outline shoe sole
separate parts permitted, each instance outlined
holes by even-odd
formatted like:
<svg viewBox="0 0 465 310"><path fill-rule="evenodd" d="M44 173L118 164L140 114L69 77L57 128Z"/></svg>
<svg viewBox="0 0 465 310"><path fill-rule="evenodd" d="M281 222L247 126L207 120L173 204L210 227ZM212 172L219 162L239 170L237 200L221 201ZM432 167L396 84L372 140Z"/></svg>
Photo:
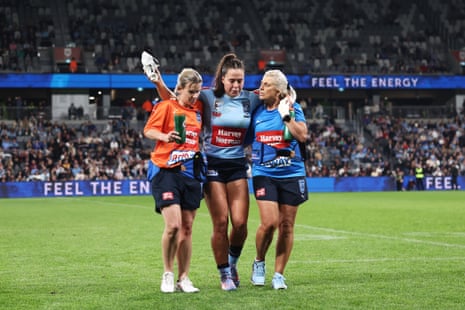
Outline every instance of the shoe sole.
<svg viewBox="0 0 465 310"><path fill-rule="evenodd" d="M255 282L251 280L251 283L255 286L263 286L266 284L263 282L264 283L260 282Z"/></svg>
<svg viewBox="0 0 465 310"><path fill-rule="evenodd" d="M190 291L185 291L181 289L180 289L176 291L189 294L194 293L198 293L199 291L200 290Z"/></svg>
<svg viewBox="0 0 465 310"><path fill-rule="evenodd" d="M221 289L224 291L233 291L237 289L237 286L225 287L223 287L222 283L221 285Z"/></svg>
<svg viewBox="0 0 465 310"><path fill-rule="evenodd" d="M200 291L199 289L191 291L187 291L185 290L180 286L176 286L175 292L176 290L176 292L189 293L196 293Z"/></svg>
<svg viewBox="0 0 465 310"><path fill-rule="evenodd" d="M271 287L275 290L285 290L288 288L286 287Z"/></svg>
<svg viewBox="0 0 465 310"><path fill-rule="evenodd" d="M176 292L176 290L170 291L172 290L161 290L162 293L172 293Z"/></svg>

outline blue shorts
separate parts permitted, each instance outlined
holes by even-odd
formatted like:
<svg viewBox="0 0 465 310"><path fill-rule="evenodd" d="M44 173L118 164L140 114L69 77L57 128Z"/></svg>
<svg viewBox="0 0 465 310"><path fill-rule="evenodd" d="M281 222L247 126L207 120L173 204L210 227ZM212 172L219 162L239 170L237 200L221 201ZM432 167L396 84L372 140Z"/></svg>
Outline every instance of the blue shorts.
<svg viewBox="0 0 465 310"><path fill-rule="evenodd" d="M161 169L152 180L152 194L154 198L156 207L155 210L157 213L161 213L161 209L166 206L174 204L179 204L182 210L195 210L199 208L202 197L202 188L201 184L198 180L190 178L180 173L179 169Z"/></svg>
<svg viewBox="0 0 465 310"><path fill-rule="evenodd" d="M256 200L276 201L280 204L285 204L293 206L297 206L308 200L308 192L306 180L306 177L279 178L275 178L264 176L255 176L253 179L253 183L254 193Z"/></svg>
<svg viewBox="0 0 465 310"><path fill-rule="evenodd" d="M231 159L222 159L211 157L207 157L208 166L207 173L207 182L211 181L215 181L219 182L226 183L240 179L247 179L247 172L248 166L245 158Z"/></svg>

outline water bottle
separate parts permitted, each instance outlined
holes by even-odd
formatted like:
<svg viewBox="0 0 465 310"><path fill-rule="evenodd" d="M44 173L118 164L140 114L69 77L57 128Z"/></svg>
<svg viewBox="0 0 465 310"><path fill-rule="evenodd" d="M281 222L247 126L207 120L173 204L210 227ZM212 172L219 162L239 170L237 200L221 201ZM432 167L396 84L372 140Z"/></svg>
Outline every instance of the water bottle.
<svg viewBox="0 0 465 310"><path fill-rule="evenodd" d="M180 138L175 140L176 143L181 144L185 143L186 136L185 123L185 117L186 117L184 113L180 113L176 112L174 115L175 131L177 131Z"/></svg>
<svg viewBox="0 0 465 310"><path fill-rule="evenodd" d="M284 134L283 132L284 140L286 141L290 141L294 138L293 137L287 125L285 123L284 125ZM295 118L295 112L293 108L291 108L289 112L289 117L290 115L291 119Z"/></svg>

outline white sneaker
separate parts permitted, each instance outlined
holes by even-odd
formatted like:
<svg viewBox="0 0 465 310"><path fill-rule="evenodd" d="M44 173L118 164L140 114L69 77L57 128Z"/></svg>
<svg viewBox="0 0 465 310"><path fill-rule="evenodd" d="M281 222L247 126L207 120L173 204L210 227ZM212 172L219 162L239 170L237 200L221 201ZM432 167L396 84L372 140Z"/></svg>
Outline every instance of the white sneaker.
<svg viewBox="0 0 465 310"><path fill-rule="evenodd" d="M158 72L159 63L158 59L154 57L149 53L145 51L143 51L141 55L141 62L143 69L143 70L146 75L152 82L156 82L159 78L159 70Z"/></svg>
<svg viewBox="0 0 465 310"><path fill-rule="evenodd" d="M160 289L163 293L171 293L175 292L174 277L174 276L173 272L165 272L163 275L161 284Z"/></svg>
<svg viewBox="0 0 465 310"><path fill-rule="evenodd" d="M277 272L275 272L275 273L272 280L272 288L276 290L283 289L287 289L287 284L286 286L285 280L286 280L283 275Z"/></svg>
<svg viewBox="0 0 465 310"><path fill-rule="evenodd" d="M192 283L188 277L184 277L183 279L177 282L177 289L183 292L188 293L194 293L199 292L199 289L195 287L194 287Z"/></svg>
<svg viewBox="0 0 465 310"><path fill-rule="evenodd" d="M265 261L254 261L253 265L252 266L252 272L251 281L253 285L258 286L263 286L265 283Z"/></svg>

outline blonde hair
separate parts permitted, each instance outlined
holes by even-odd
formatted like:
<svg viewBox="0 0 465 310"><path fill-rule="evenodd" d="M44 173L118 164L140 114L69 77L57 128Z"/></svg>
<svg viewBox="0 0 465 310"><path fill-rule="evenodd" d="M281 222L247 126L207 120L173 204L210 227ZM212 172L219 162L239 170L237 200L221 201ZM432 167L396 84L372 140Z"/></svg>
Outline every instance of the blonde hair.
<svg viewBox="0 0 465 310"><path fill-rule="evenodd" d="M287 96L289 91L287 78L284 73L280 70L276 69L274 69L265 72L263 77L269 77L273 79L276 88L281 94L280 98L283 98Z"/></svg>
<svg viewBox="0 0 465 310"><path fill-rule="evenodd" d="M195 70L191 68L184 68L179 74L177 79L177 83L175 88L175 92L181 89L184 89L187 85L192 84L198 84L203 82L202 76Z"/></svg>

